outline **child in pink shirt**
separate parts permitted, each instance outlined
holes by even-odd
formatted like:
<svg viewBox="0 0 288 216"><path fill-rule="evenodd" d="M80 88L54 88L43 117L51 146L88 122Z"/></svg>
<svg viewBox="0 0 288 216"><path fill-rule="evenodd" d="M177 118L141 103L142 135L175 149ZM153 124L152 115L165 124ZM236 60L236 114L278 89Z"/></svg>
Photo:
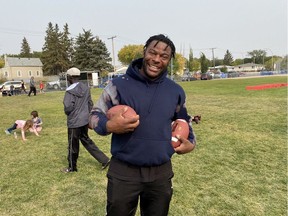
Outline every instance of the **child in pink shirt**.
<svg viewBox="0 0 288 216"><path fill-rule="evenodd" d="M36 130L33 126L33 121L31 120L26 120L28 121L22 120L16 120L12 127L9 128L5 130L6 135L7 134L11 134L13 130L17 129L21 129L21 133L23 141L26 141L27 140L25 136L25 131L30 130L28 129L32 128L34 133L35 133L36 136L39 136L38 132Z"/></svg>

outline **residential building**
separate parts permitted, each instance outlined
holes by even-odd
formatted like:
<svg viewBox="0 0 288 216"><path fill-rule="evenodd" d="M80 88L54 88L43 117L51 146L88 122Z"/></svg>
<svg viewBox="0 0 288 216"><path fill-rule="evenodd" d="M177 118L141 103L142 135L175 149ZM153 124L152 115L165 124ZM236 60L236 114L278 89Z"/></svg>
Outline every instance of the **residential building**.
<svg viewBox="0 0 288 216"><path fill-rule="evenodd" d="M234 68L230 71L241 72L257 72L265 70L265 66L261 64L249 63L245 63L247 64L243 64L234 66Z"/></svg>
<svg viewBox="0 0 288 216"><path fill-rule="evenodd" d="M215 70L219 71L221 68L226 67L228 72L256 72L263 71L265 68L265 66L261 64L250 63L246 63L246 64L237 65L233 66L223 65L215 66ZM214 67L209 67L209 70L213 71L214 69Z"/></svg>
<svg viewBox="0 0 288 216"><path fill-rule="evenodd" d="M43 78L43 73L42 68L43 64L39 58L25 58L9 57L5 56L4 59L5 63L3 68L1 69L0 70L0 75L2 78L6 78L8 80L29 80L33 75L35 79L39 78Z"/></svg>

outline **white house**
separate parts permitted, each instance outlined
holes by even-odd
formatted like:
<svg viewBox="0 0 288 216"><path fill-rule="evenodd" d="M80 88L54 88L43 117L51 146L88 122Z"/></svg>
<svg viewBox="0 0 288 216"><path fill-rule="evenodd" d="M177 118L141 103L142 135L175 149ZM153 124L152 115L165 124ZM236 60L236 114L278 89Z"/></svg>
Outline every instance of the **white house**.
<svg viewBox="0 0 288 216"><path fill-rule="evenodd" d="M215 65L215 69L218 69L217 70L222 68L225 67L227 68L227 71L236 72L256 72L261 71L265 69L265 66L261 64L249 63L245 63L247 64L243 64L234 66L222 65L216 66ZM209 67L210 70L213 70L214 68L214 67Z"/></svg>
<svg viewBox="0 0 288 216"><path fill-rule="evenodd" d="M261 71L265 69L265 66L261 64L249 63L247 63L245 64L238 65L233 67L231 71L242 72L256 72Z"/></svg>

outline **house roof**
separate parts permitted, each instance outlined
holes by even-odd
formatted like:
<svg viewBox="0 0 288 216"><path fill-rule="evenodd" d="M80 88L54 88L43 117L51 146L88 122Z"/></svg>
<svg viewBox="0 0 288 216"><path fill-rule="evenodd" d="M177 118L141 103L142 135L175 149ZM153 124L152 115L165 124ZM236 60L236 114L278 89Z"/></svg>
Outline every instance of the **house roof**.
<svg viewBox="0 0 288 216"><path fill-rule="evenodd" d="M20 58L10 57L6 57L5 67L6 66L15 67L24 67L22 66L31 67L42 67L43 65L40 59L38 58Z"/></svg>
<svg viewBox="0 0 288 216"><path fill-rule="evenodd" d="M249 63L244 63L246 64L237 65L237 67L247 67L256 66L260 67L264 66L261 64Z"/></svg>

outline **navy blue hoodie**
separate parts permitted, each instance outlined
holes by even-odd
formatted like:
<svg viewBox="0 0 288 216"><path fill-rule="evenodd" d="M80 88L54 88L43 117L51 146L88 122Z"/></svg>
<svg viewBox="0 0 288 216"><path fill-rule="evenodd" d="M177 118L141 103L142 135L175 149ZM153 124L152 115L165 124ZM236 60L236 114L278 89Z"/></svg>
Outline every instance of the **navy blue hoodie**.
<svg viewBox="0 0 288 216"><path fill-rule="evenodd" d="M157 166L169 161L175 152L171 144L171 123L176 119L185 119L188 123L191 117L187 113L185 105L185 93L181 86L166 77L167 71L163 73L160 77L152 81L141 75L139 70L141 67L143 60L142 58L132 62L125 75L115 78L107 85L99 99L91 111L90 120L90 125L92 125L96 133L103 135L107 135L106 125L107 119L105 115L108 109L119 104L127 105L133 108L140 117L140 125L132 132L124 134L112 134L111 154L116 158L127 163L138 166ZM189 139L192 143L196 143L195 138L191 125L190 129Z"/></svg>

